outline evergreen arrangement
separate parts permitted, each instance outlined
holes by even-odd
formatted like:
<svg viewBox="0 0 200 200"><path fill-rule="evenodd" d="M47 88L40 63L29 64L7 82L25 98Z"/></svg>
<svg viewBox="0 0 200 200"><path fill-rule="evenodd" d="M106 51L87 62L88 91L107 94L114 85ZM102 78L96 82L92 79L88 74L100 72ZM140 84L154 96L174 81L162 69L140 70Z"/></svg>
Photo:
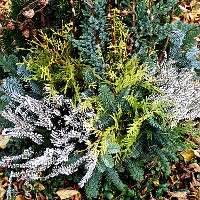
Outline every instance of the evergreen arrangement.
<svg viewBox="0 0 200 200"><path fill-rule="evenodd" d="M27 185L32 182L52 180L57 176L69 177L73 174L76 183L86 199L148 199L166 197L168 190L167 178L171 175L171 164L178 162L177 152L187 149L184 138L189 128L179 123L186 119L199 119L200 98L199 81L197 72L200 68L199 51L195 38L200 34L200 30L197 25L184 23L180 21L173 23L173 16L177 16L181 13L176 0L141 1L135 0L110 1L102 0L41 1L21 1L11 0L11 9L9 17L1 17L4 26L2 42L3 50L0 56L0 77L1 81L0 90L0 125L2 129L2 136L10 138L11 143L19 143L24 148L13 155L6 155L1 158L0 166L7 169L10 175L7 199L15 198L12 181L22 179ZM10 41L14 42L11 48L7 45ZM8 23L12 23L12 27L8 28ZM37 194L28 197L36 198Z"/></svg>

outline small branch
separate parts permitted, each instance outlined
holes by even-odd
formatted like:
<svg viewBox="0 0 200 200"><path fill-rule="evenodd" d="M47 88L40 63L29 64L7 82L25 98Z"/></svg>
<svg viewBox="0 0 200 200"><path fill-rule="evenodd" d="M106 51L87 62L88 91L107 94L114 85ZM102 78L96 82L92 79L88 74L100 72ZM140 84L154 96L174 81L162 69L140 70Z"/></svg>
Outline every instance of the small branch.
<svg viewBox="0 0 200 200"><path fill-rule="evenodd" d="M94 6L92 0L91 0L91 4L87 3L89 2L83 1L83 3L84 3L88 6L89 6L91 10L91 14L94 18L95 17L95 13ZM93 28L95 39L96 39L96 43L98 46L99 42L97 30L95 27Z"/></svg>
<svg viewBox="0 0 200 200"><path fill-rule="evenodd" d="M74 0L71 0L72 10L72 26L73 36L75 36L75 11Z"/></svg>
<svg viewBox="0 0 200 200"><path fill-rule="evenodd" d="M135 13L136 4L135 0L133 0L132 3L132 26L135 27L136 25L135 16L134 11Z"/></svg>
<svg viewBox="0 0 200 200"><path fill-rule="evenodd" d="M109 19L111 29L111 33L112 41L111 41L113 48L112 47L113 55L113 62L115 62L115 44L116 40L115 35L115 27L113 26L115 26L113 22L112 7L112 0L109 0L109 15L110 21Z"/></svg>
<svg viewBox="0 0 200 200"><path fill-rule="evenodd" d="M83 1L83 3L87 5L92 9L93 7L93 5L88 3L89 2Z"/></svg>
<svg viewBox="0 0 200 200"><path fill-rule="evenodd" d="M160 52L160 53L158 57L158 63L159 65L162 61L164 57L164 54L168 45L170 37L169 39L169 37L168 35L165 41L165 43L161 51Z"/></svg>
<svg viewBox="0 0 200 200"><path fill-rule="evenodd" d="M93 29L96 42L96 46L97 45L99 44L99 40L97 30L95 26ZM91 10L91 14L94 18L95 16L94 7L92 7Z"/></svg>
<svg viewBox="0 0 200 200"><path fill-rule="evenodd" d="M150 33L148 44L148 51L147 55L150 56L151 50L151 45L153 37L152 33L152 29L151 28ZM151 0L149 0L149 15L150 25L152 25L152 19L153 17L151 12L152 4Z"/></svg>
<svg viewBox="0 0 200 200"><path fill-rule="evenodd" d="M133 30L129 37L129 42L127 44L127 51L128 53L132 53L135 49L134 43L135 39L135 33ZM135 0L133 0L132 3L132 27L135 27L136 26L136 22L135 17L136 19L134 12L135 12L136 4Z"/></svg>
<svg viewBox="0 0 200 200"><path fill-rule="evenodd" d="M169 39L169 34L166 39L163 47L159 54L158 59L158 63L159 65L162 61L164 57L164 54L169 43L170 37ZM173 6L170 16L170 23L172 23L173 19L173 17L175 10Z"/></svg>
<svg viewBox="0 0 200 200"><path fill-rule="evenodd" d="M35 11L35 13L41 12L39 13L43 12L43 11L46 6L47 5L42 6L39 10Z"/></svg>

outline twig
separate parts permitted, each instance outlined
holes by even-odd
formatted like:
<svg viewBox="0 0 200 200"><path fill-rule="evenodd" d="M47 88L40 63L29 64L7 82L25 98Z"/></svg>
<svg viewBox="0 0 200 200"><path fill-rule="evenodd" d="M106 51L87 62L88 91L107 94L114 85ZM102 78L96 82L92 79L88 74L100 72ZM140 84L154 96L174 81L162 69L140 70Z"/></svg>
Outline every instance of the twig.
<svg viewBox="0 0 200 200"><path fill-rule="evenodd" d="M87 5L92 9L93 7L93 5L88 3L89 2L83 1L83 3Z"/></svg>
<svg viewBox="0 0 200 200"><path fill-rule="evenodd" d="M170 37L169 39L169 35L168 35L165 41L165 43L162 49L159 54L158 59L158 63L159 65L162 61L164 57L164 54L169 43ZM170 23L172 23L173 19L173 17L175 10L173 6L170 16Z"/></svg>
<svg viewBox="0 0 200 200"><path fill-rule="evenodd" d="M135 27L136 25L135 16L134 12L136 7L136 3L135 0L133 0L132 3L132 26Z"/></svg>
<svg viewBox="0 0 200 200"><path fill-rule="evenodd" d="M112 0L109 0L109 13L110 17L109 15L110 18L109 23L110 21L111 33L112 41L111 41L113 48L112 46L113 57L113 61L115 64L115 40L116 42L115 33L115 29L113 21L112 10Z"/></svg>
<svg viewBox="0 0 200 200"><path fill-rule="evenodd" d="M73 36L75 36L75 11L74 0L71 0L72 10L72 26Z"/></svg>
<svg viewBox="0 0 200 200"><path fill-rule="evenodd" d="M167 47L169 42L169 38L170 39L168 35L165 41L165 43L161 51L160 52L160 53L158 57L158 63L159 65L162 61Z"/></svg>
<svg viewBox="0 0 200 200"><path fill-rule="evenodd" d="M150 33L148 44L148 51L147 55L150 56L151 50L151 45L153 37L152 33L152 29L151 28ZM149 0L149 14L150 26L152 23L152 17L153 17L151 12L152 4L151 0Z"/></svg>

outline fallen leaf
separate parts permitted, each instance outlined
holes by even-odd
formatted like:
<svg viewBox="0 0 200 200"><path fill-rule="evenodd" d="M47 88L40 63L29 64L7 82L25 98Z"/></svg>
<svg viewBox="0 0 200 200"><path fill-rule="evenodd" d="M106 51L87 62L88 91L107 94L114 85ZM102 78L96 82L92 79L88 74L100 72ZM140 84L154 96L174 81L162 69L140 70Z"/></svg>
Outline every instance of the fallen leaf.
<svg viewBox="0 0 200 200"><path fill-rule="evenodd" d="M193 168L195 172L200 172L200 166L196 163L191 163L193 164L189 164L188 168L189 166L189 169Z"/></svg>
<svg viewBox="0 0 200 200"><path fill-rule="evenodd" d="M145 195L146 191L147 193L148 188L146 187L142 190L141 194L144 195Z"/></svg>
<svg viewBox="0 0 200 200"><path fill-rule="evenodd" d="M200 151L198 150L193 150L196 157L200 157Z"/></svg>
<svg viewBox="0 0 200 200"><path fill-rule="evenodd" d="M154 185L154 186L158 186L159 184L159 180L158 179L154 181L152 181Z"/></svg>
<svg viewBox="0 0 200 200"><path fill-rule="evenodd" d="M8 142L9 142L9 138L5 138L4 136L0 135L0 147L1 149L5 149Z"/></svg>
<svg viewBox="0 0 200 200"><path fill-rule="evenodd" d="M70 189L61 189L63 190L59 190L55 193L62 199L60 200L72 197L78 194L80 194L79 191Z"/></svg>
<svg viewBox="0 0 200 200"><path fill-rule="evenodd" d="M198 188L197 197L200 198L200 188Z"/></svg>
<svg viewBox="0 0 200 200"><path fill-rule="evenodd" d="M22 14L26 17L29 18L33 18L33 17L35 14L34 10L29 8L30 9L27 9L23 10Z"/></svg>
<svg viewBox="0 0 200 200"><path fill-rule="evenodd" d="M176 170L176 166L177 165L173 164L171 166L171 171L175 171Z"/></svg>
<svg viewBox="0 0 200 200"><path fill-rule="evenodd" d="M170 186L172 186L176 184L178 180L178 176L176 175L172 175L171 177L170 175L171 182L172 182Z"/></svg>
<svg viewBox="0 0 200 200"><path fill-rule="evenodd" d="M183 180L191 178L191 173L184 173L180 176L180 180L182 180L183 182Z"/></svg>
<svg viewBox="0 0 200 200"><path fill-rule="evenodd" d="M0 187L4 188L7 187L8 183L8 177L4 177L0 179Z"/></svg>
<svg viewBox="0 0 200 200"><path fill-rule="evenodd" d="M44 185L43 185L39 182L35 182L35 185L39 191L44 190L45 189Z"/></svg>
<svg viewBox="0 0 200 200"><path fill-rule="evenodd" d="M198 181L197 180L192 172L192 185L198 187L200 187L200 182Z"/></svg>
<svg viewBox="0 0 200 200"><path fill-rule="evenodd" d="M19 194L21 195L17 195L15 199L16 200L24 200L26 199L22 196L24 195Z"/></svg>
<svg viewBox="0 0 200 200"><path fill-rule="evenodd" d="M4 188L0 187L0 200L3 200L4 198L4 194L5 196L6 190Z"/></svg>
<svg viewBox="0 0 200 200"><path fill-rule="evenodd" d="M190 136L189 139L190 140L199 146L200 149L200 138L196 138L192 136ZM198 42L198 38L200 42L200 37L199 36L195 38Z"/></svg>
<svg viewBox="0 0 200 200"><path fill-rule="evenodd" d="M16 192L17 190L17 192L20 191L22 188L22 186L25 181L23 179L19 179L17 182L13 182L12 184Z"/></svg>
<svg viewBox="0 0 200 200"><path fill-rule="evenodd" d="M25 38L29 38L30 34L30 30L28 29L26 29L22 31L22 33Z"/></svg>
<svg viewBox="0 0 200 200"><path fill-rule="evenodd" d="M184 191L178 192L180 191L176 192L169 192L170 198L171 199L183 200L187 200L187 193Z"/></svg>
<svg viewBox="0 0 200 200"><path fill-rule="evenodd" d="M193 150L191 149L187 151L183 151L179 153L183 156L185 162L188 162L197 157L200 157L199 151L197 150Z"/></svg>

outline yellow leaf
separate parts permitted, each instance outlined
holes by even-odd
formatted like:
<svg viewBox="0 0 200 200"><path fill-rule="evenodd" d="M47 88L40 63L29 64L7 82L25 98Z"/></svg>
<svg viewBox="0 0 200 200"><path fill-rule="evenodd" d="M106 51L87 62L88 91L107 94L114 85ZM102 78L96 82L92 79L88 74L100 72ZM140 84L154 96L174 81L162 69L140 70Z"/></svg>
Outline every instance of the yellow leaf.
<svg viewBox="0 0 200 200"><path fill-rule="evenodd" d="M80 194L79 191L75 190L65 189L61 189L63 190L59 190L55 193L62 199L60 200L64 199L69 198L78 194Z"/></svg>
<svg viewBox="0 0 200 200"><path fill-rule="evenodd" d="M178 180L178 179L177 175L174 175L170 176L170 178L172 182L173 185L175 185L175 184Z"/></svg>
<svg viewBox="0 0 200 200"><path fill-rule="evenodd" d="M197 150L193 150L191 149L187 151L183 151L180 153L183 157L186 163L187 162L188 162L197 157L200 157L200 155L198 151Z"/></svg>
<svg viewBox="0 0 200 200"><path fill-rule="evenodd" d="M44 185L40 184L42 183L36 182L35 181L35 186L37 186L37 189L40 191L45 189Z"/></svg>
<svg viewBox="0 0 200 200"><path fill-rule="evenodd" d="M38 190L40 190L40 191L45 189L45 187L41 184L40 186L39 184Z"/></svg>
<svg viewBox="0 0 200 200"><path fill-rule="evenodd" d="M3 200L4 196L6 192L6 190L4 188L0 187L0 200Z"/></svg>
<svg viewBox="0 0 200 200"><path fill-rule="evenodd" d="M158 179L154 181L152 181L154 185L154 186L158 186L159 184L159 180Z"/></svg>
<svg viewBox="0 0 200 200"><path fill-rule="evenodd" d="M24 198L21 194L16 196L15 200L24 200Z"/></svg>
<svg viewBox="0 0 200 200"><path fill-rule="evenodd" d="M9 138L5 138L4 136L0 135L0 148L5 149L7 144L9 140Z"/></svg>

